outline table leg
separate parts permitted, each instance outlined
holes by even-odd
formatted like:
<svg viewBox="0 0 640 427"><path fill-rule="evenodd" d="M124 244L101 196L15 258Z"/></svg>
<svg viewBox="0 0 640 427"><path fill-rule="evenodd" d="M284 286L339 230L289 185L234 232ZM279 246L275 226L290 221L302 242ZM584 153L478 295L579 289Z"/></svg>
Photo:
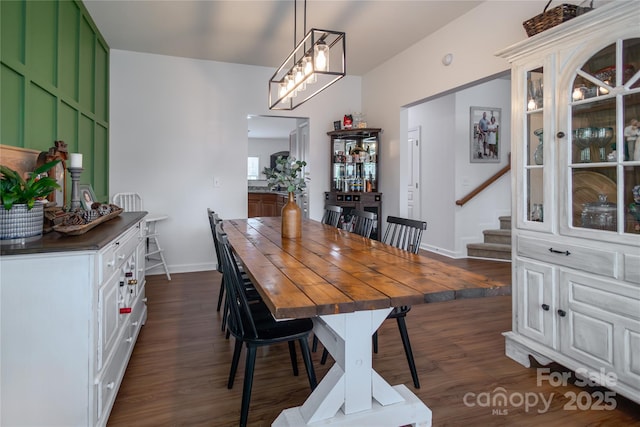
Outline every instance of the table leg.
<svg viewBox="0 0 640 427"><path fill-rule="evenodd" d="M318 421L323 425L359 425L363 423L367 425L412 425L431 426L431 411L404 384L392 387L372 368L372 350L371 337L386 318L391 309L380 310L366 310L350 313L322 316L314 320L314 333L328 350L336 362L302 406L284 410L272 425L276 426L313 425Z"/></svg>

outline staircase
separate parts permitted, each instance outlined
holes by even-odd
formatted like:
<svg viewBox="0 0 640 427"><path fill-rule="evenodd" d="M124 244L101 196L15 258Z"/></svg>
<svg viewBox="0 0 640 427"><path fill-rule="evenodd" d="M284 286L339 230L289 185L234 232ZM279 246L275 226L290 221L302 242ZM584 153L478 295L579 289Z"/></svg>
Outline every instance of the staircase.
<svg viewBox="0 0 640 427"><path fill-rule="evenodd" d="M484 230L484 243L471 243L467 245L467 253L468 257L486 258L504 260L511 260L511 216L499 216L500 225L500 229L494 230Z"/></svg>

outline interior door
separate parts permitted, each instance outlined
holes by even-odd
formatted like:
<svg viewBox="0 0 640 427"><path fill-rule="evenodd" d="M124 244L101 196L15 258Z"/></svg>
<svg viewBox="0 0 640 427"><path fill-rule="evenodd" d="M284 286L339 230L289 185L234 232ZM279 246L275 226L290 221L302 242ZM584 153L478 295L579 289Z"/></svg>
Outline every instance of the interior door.
<svg viewBox="0 0 640 427"><path fill-rule="evenodd" d="M413 219L420 219L421 214L420 193L420 128L418 127L409 130L407 140L408 148L407 152L409 157L408 162L409 172L407 188L408 218Z"/></svg>

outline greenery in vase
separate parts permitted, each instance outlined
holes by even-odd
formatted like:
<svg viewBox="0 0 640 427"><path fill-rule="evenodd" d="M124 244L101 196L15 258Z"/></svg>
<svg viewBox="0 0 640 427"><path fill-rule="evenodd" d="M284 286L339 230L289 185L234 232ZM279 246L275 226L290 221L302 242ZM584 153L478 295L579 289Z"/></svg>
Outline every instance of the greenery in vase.
<svg viewBox="0 0 640 427"><path fill-rule="evenodd" d="M296 160L295 157L286 157L278 156L276 160L276 166L273 168L269 168L265 167L263 172L266 176L269 189L276 187L285 188L287 192L301 193L306 187L306 179L303 173L303 168L307 163L304 161Z"/></svg>
<svg viewBox="0 0 640 427"><path fill-rule="evenodd" d="M37 199L44 198L60 187L54 179L48 176L40 176L56 165L61 160L56 160L44 164L34 170L26 181L21 177L19 173L6 166L0 165L0 172L2 176L0 179L0 195L1 203L6 210L10 210L14 204L26 204L29 211L32 209Z"/></svg>

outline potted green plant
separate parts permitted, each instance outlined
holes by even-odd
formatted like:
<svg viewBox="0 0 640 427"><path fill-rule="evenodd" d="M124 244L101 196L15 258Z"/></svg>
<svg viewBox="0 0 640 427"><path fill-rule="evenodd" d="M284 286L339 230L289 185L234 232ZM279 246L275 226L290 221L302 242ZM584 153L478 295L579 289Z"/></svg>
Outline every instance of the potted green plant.
<svg viewBox="0 0 640 427"><path fill-rule="evenodd" d="M4 165L0 165L0 171L2 175L0 179L0 240L29 238L40 236L43 230L44 212L44 203L38 203L39 199L45 198L51 193L60 187L54 178L43 175L61 161L56 160L40 166L33 171L28 179L23 179L18 172Z"/></svg>
<svg viewBox="0 0 640 427"><path fill-rule="evenodd" d="M263 172L267 179L268 188L272 189L275 187L285 188L287 192L300 193L306 188L306 180L303 174L303 168L308 164L304 161L296 160L295 157L286 157L278 156L276 160L276 164L273 169L265 167Z"/></svg>
<svg viewBox="0 0 640 427"><path fill-rule="evenodd" d="M277 187L285 188L288 193L288 202L282 207L282 237L289 238L297 238L301 237L301 233L302 215L300 207L295 203L295 193L301 193L306 187L306 180L303 169L307 162L298 160L293 157L283 158L281 155L276 160L276 166L273 168L264 168L263 172L267 178L267 184L270 189Z"/></svg>

